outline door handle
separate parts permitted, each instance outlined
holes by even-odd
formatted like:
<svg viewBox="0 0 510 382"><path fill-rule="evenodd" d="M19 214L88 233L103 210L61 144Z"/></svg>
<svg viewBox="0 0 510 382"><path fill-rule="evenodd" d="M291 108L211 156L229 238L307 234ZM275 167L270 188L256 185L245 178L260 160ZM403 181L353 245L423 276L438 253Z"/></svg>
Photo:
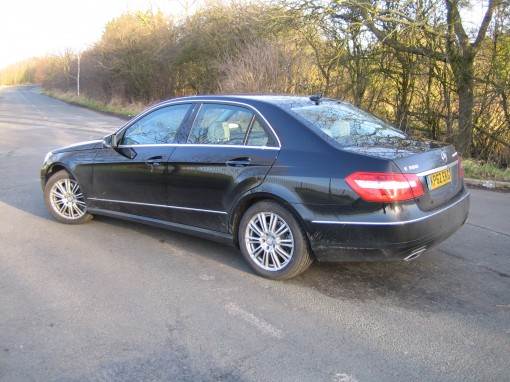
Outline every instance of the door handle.
<svg viewBox="0 0 510 382"><path fill-rule="evenodd" d="M234 167L246 167L250 165L251 163L251 159L247 157L243 157L241 158L237 158L229 160L226 163L227 166Z"/></svg>
<svg viewBox="0 0 510 382"><path fill-rule="evenodd" d="M161 162L163 158L162 156L157 156L149 158L145 161L145 164L152 166L157 166L161 165Z"/></svg>

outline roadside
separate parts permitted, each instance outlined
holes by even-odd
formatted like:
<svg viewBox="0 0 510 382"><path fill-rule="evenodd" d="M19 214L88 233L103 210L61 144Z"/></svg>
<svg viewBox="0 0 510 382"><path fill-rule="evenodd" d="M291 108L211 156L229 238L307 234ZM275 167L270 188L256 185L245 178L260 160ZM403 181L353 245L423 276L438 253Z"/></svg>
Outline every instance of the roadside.
<svg viewBox="0 0 510 382"><path fill-rule="evenodd" d="M510 192L510 169L506 169L504 170L494 165L492 165L472 159L467 159L463 161L463 166L465 177L465 181L468 186L478 188L501 191L502 192Z"/></svg>
<svg viewBox="0 0 510 382"><path fill-rule="evenodd" d="M83 107L126 120L128 120L135 116L150 106L139 103L128 105L127 106L120 101L116 100L113 100L106 104L94 101L89 98L82 96L78 96L74 94L64 93L56 91L50 91L39 88L43 94L48 96L73 105Z"/></svg>
<svg viewBox="0 0 510 382"><path fill-rule="evenodd" d="M471 188L478 188L496 191L507 193L510 193L510 182L506 182L480 179L465 178L464 180L467 186Z"/></svg>

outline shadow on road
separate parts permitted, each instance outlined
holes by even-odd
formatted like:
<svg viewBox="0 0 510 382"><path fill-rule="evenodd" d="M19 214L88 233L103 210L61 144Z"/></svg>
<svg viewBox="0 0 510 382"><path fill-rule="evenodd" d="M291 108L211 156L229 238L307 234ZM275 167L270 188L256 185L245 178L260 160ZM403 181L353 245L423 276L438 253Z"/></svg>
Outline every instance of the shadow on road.
<svg viewBox="0 0 510 382"><path fill-rule="evenodd" d="M497 275L493 270L471 264L450 254L441 246L428 251L420 258L412 262L356 263L315 263L308 271L292 281L298 285L309 287L331 298L364 301L375 301L382 304L395 305L409 310L427 312L458 312L468 314L484 314L494 312L501 312L508 300L504 293L510 285L510 276L500 271Z"/></svg>

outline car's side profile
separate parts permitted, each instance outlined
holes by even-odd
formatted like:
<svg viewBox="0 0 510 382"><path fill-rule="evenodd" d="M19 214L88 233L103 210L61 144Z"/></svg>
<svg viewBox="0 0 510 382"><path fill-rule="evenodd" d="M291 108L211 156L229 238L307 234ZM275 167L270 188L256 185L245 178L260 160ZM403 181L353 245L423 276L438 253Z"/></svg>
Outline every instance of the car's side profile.
<svg viewBox="0 0 510 382"><path fill-rule="evenodd" d="M153 106L104 139L58 149L48 153L41 171L41 180L48 209L60 222L75 224L89 221L94 214L111 216L155 225L239 246L245 259L260 276L276 279L293 277L306 269L315 258L321 261L364 261L413 258L453 234L466 220L469 207L469 194L463 184L460 158L452 146L430 141L413 139L367 113L339 100L288 96L198 96L171 100Z"/></svg>

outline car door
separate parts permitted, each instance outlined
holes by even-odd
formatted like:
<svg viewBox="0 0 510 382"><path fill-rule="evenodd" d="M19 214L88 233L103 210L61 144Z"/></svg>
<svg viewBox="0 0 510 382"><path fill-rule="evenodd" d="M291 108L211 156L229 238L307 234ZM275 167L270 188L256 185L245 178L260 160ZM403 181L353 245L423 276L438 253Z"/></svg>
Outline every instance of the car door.
<svg viewBox="0 0 510 382"><path fill-rule="evenodd" d="M234 202L244 193L262 182L280 152L277 139L267 125L264 125L254 111L246 107L224 104L204 103L196 115L187 140L186 144L178 145L171 155L168 168L168 202L172 209L172 219L177 223L223 232L228 232L228 213Z"/></svg>
<svg viewBox="0 0 510 382"><path fill-rule="evenodd" d="M93 168L93 183L95 194L93 201L93 208L105 209L119 213L161 220L168 220L167 195L167 183L168 161L174 149L179 131L183 127L193 108L193 104L187 103L156 108L135 121L117 134L118 146L105 148L96 155Z"/></svg>

